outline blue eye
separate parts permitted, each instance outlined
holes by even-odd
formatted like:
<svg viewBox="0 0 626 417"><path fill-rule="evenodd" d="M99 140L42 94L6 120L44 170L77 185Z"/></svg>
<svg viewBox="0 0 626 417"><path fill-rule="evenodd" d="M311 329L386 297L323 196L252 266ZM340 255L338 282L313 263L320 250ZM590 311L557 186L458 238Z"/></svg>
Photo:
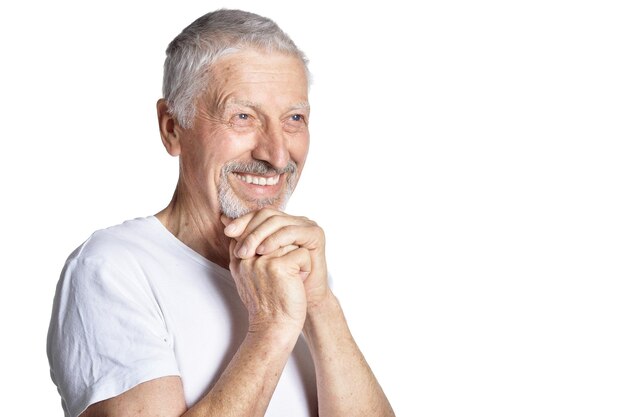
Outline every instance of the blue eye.
<svg viewBox="0 0 626 417"><path fill-rule="evenodd" d="M286 132L292 133L296 133L306 131L307 127L307 122L304 114L293 114L288 116L283 122L283 126Z"/></svg>
<svg viewBox="0 0 626 417"><path fill-rule="evenodd" d="M254 116L248 113L233 113L229 121L230 126L241 129L242 128L249 128L255 124L255 120Z"/></svg>

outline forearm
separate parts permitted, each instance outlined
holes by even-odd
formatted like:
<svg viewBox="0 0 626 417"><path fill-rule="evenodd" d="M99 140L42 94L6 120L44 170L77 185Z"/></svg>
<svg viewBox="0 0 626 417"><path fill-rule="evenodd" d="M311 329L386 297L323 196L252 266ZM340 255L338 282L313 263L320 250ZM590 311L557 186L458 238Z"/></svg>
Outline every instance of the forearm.
<svg viewBox="0 0 626 417"><path fill-rule="evenodd" d="M203 398L183 415L186 417L233 416L263 416L266 410L277 384L281 374L300 333L292 330L284 331L276 329L262 332L248 333L235 355L217 382Z"/></svg>
<svg viewBox="0 0 626 417"><path fill-rule="evenodd" d="M320 417L381 416L391 416L395 415L383 391L350 333L344 314L336 298L331 294L324 302L310 309L304 328L304 334L314 360L316 372L318 395L319 413Z"/></svg>

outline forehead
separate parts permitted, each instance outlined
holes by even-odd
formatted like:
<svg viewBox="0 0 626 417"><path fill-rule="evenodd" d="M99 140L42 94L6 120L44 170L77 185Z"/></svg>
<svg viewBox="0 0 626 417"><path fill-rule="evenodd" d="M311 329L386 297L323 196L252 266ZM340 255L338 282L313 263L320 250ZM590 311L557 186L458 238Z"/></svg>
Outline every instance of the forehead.
<svg viewBox="0 0 626 417"><path fill-rule="evenodd" d="M280 52L267 52L251 48L247 48L226 54L217 60L212 66L211 71L214 75L229 76L233 77L260 72L272 74L289 74L299 78L306 80L306 70L304 64L300 58L293 55Z"/></svg>
<svg viewBox="0 0 626 417"><path fill-rule="evenodd" d="M301 103L306 102L308 97L308 82L306 68L299 57L282 53L274 53L258 51L253 49L245 49L227 55L221 58L211 67L208 90L215 99L221 104L225 104L225 101L254 102L264 99L279 99Z"/></svg>

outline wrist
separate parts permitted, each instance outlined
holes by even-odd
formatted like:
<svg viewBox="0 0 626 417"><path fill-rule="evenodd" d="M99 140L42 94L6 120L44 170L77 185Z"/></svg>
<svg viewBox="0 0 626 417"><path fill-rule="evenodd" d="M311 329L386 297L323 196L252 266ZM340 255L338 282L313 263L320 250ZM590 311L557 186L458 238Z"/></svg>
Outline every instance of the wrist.
<svg viewBox="0 0 626 417"><path fill-rule="evenodd" d="M325 296L316 302L309 305L307 309L307 315L303 329L304 335L308 338L316 333L316 329L321 326L328 326L329 324L343 319L343 312L339 302L335 295L329 290Z"/></svg>
<svg viewBox="0 0 626 417"><path fill-rule="evenodd" d="M302 325L299 326L294 323L274 323L270 324L264 323L251 323L249 326L246 338L250 341L261 344L265 344L277 348L281 347L291 350L295 344L302 330Z"/></svg>
<svg viewBox="0 0 626 417"><path fill-rule="evenodd" d="M319 314L329 310L330 309L338 307L339 303L336 297L331 290L327 288L323 295L317 297L315 301L310 301L307 305L307 318L311 315Z"/></svg>

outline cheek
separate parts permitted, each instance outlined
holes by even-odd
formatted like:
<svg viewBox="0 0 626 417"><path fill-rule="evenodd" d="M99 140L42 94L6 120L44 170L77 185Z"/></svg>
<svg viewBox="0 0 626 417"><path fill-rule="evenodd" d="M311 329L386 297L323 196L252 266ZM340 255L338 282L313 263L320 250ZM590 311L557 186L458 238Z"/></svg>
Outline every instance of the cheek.
<svg viewBox="0 0 626 417"><path fill-rule="evenodd" d="M208 147L203 145L198 139L193 141L189 141L182 149L181 156L182 161L191 168L198 170L203 168L207 164L211 151Z"/></svg>
<svg viewBox="0 0 626 417"><path fill-rule="evenodd" d="M207 181L211 182L213 178L218 178L221 166L216 159L216 150L214 138L208 138L200 136L195 136L189 138L181 144L180 164L187 181L202 188L206 186Z"/></svg>
<svg viewBox="0 0 626 417"><path fill-rule="evenodd" d="M187 156L197 161L202 161L209 166L219 164L236 158L249 147L250 140L244 136L234 135L220 127L211 126L211 129L206 129L209 131L200 131L185 143L185 152Z"/></svg>
<svg viewBox="0 0 626 417"><path fill-rule="evenodd" d="M291 157L299 166L303 165L306 160L309 148L309 137L308 133L299 137L294 137L291 142L291 147L290 151Z"/></svg>
<svg viewBox="0 0 626 417"><path fill-rule="evenodd" d="M228 161L245 158L249 158L256 145L255 133L251 133L246 135L230 135L225 137L220 147L215 150L223 155L225 161Z"/></svg>

